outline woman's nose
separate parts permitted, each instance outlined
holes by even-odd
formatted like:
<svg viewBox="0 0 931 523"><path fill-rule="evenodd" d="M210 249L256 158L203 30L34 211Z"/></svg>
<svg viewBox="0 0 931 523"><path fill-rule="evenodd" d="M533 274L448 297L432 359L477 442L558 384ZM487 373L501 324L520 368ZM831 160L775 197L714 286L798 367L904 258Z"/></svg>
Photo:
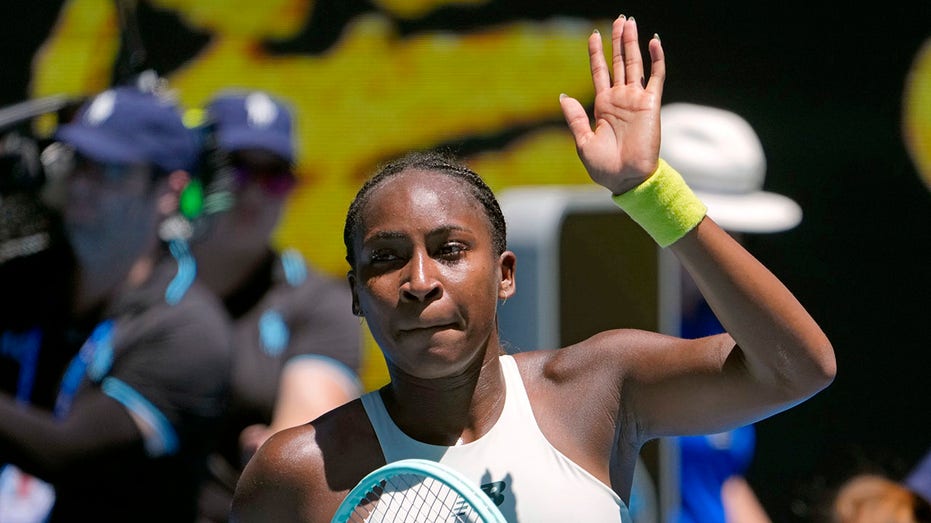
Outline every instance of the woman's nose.
<svg viewBox="0 0 931 523"><path fill-rule="evenodd" d="M417 301L422 302L431 300L437 298L441 293L441 283L437 277L433 261L429 256L419 253L415 253L411 258L408 264L408 269L406 277L401 287L402 294L402 298L408 301Z"/></svg>

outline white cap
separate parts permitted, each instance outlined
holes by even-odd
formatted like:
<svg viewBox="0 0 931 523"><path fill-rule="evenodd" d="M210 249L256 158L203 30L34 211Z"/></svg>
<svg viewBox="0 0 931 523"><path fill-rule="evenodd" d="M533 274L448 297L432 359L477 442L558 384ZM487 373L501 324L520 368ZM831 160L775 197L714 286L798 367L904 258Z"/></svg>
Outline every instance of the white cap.
<svg viewBox="0 0 931 523"><path fill-rule="evenodd" d="M708 208L708 215L725 230L752 233L771 233L791 229L800 223L803 212L797 203L786 196L762 190L766 167L766 160L761 142L749 123L733 112L711 107L686 103L671 103L662 107L661 116L662 134L660 156L681 174L685 181Z"/></svg>

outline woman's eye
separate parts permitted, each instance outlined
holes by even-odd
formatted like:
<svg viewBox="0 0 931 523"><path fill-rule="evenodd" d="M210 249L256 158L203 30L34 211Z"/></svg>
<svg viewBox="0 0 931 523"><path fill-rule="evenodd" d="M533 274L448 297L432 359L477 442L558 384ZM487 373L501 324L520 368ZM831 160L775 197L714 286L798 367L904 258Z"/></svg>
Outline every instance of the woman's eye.
<svg viewBox="0 0 931 523"><path fill-rule="evenodd" d="M446 258L456 258L466 251L466 246L460 243L455 242L451 242L442 245L438 252L439 256Z"/></svg>
<svg viewBox="0 0 931 523"><path fill-rule="evenodd" d="M381 263L394 261L398 259L398 256L392 251L382 250L378 250L372 252L369 258L370 262L375 263Z"/></svg>

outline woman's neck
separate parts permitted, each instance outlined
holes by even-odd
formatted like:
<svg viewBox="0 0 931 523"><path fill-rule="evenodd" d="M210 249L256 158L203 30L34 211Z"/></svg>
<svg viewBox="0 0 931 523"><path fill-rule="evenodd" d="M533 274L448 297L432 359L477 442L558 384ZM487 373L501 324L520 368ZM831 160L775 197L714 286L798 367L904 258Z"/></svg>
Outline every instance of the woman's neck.
<svg viewBox="0 0 931 523"><path fill-rule="evenodd" d="M428 444L452 446L459 440L467 442L477 439L489 431L498 419L503 408L506 388L497 350L494 350L460 375L443 378L424 380L409 376L393 369L391 383L381 390L381 396L391 417L401 430L414 439Z"/></svg>

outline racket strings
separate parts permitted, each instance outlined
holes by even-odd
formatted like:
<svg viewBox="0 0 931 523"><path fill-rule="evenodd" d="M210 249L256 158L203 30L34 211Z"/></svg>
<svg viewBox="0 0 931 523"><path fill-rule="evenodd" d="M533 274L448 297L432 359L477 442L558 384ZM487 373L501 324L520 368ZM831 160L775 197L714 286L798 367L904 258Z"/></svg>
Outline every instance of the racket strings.
<svg viewBox="0 0 931 523"><path fill-rule="evenodd" d="M348 521L354 522L405 523L456 522L469 523L483 521L469 501L443 482L433 478L411 473L404 473L382 480L372 487L357 506Z"/></svg>

